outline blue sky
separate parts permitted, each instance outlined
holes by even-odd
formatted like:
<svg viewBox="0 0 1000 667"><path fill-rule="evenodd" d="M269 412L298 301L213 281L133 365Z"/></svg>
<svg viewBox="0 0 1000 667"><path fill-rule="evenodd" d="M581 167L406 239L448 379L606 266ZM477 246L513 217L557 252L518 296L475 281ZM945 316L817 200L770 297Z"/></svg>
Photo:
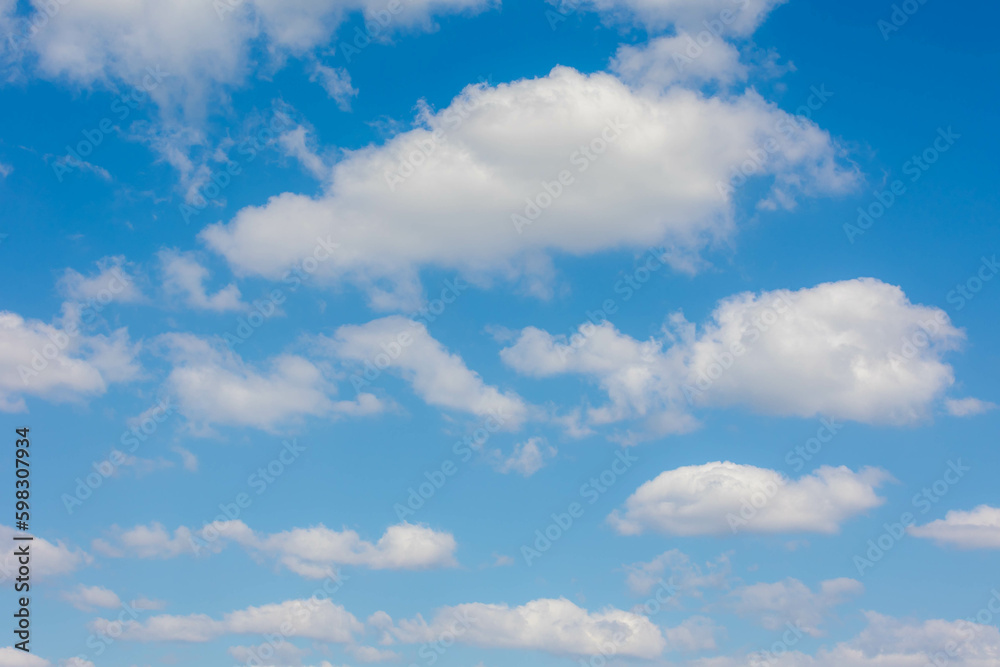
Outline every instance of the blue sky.
<svg viewBox="0 0 1000 667"><path fill-rule="evenodd" d="M355 666L368 663L478 667L574 665L985 667L1000 657L997 468L998 176L996 10L984 3L691 0L547 2L463 0L324 2L0 2L0 128L0 272L0 418L13 445L16 428L31 427L34 634L29 655L0 641L0 664L15 666L163 665ZM15 606L9 554L1 559L5 608ZM13 516L0 530L11 545Z"/></svg>

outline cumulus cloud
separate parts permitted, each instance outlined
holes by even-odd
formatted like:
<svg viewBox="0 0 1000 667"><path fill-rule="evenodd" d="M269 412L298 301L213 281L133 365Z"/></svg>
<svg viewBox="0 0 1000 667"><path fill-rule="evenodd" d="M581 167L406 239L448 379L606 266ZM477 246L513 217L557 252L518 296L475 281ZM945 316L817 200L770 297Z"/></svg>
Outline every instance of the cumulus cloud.
<svg viewBox="0 0 1000 667"><path fill-rule="evenodd" d="M67 304L62 317L53 324L25 318L11 311L0 311L0 411L15 412L26 410L25 394L56 402L80 401L87 397L103 395L111 383L130 381L139 375L140 368L136 360L138 346L132 343L125 328L118 329L108 335L100 334L90 335L81 330L81 313L78 307Z"/></svg>
<svg viewBox="0 0 1000 667"><path fill-rule="evenodd" d="M503 360L520 373L540 378L573 373L593 378L609 396L608 404L589 409L587 418L591 424L604 424L629 419L643 419L647 434L683 433L698 426L692 410L699 407L744 406L765 414L805 417L827 416L869 423L908 424L928 418L931 406L954 381L953 369L941 359L964 339L964 333L954 327L942 309L912 304L900 288L869 278L821 284L811 288L740 294L720 301L709 322L699 329L676 313L669 318L662 337L639 341L619 332L611 323L585 324L569 339L528 326L514 343L500 352Z"/></svg>
<svg viewBox="0 0 1000 667"><path fill-rule="evenodd" d="M227 635L254 635L277 634L289 638L304 638L333 643L349 643L365 628L354 616L328 599L311 598L247 608L226 614L219 620L204 614L193 614L185 616L167 615L154 616L141 622L132 620L123 622L98 619L91 623L91 630L128 641L189 642L202 643Z"/></svg>
<svg viewBox="0 0 1000 667"><path fill-rule="evenodd" d="M619 48L611 64L611 69L627 82L639 86L654 86L665 88L678 83L689 85L712 81L727 85L745 79L747 75L747 67L740 62L740 52L734 45L721 40L714 40L702 48L689 33L682 32L676 35L659 37L638 46L624 45ZM691 58L692 48L696 49L697 57Z"/></svg>
<svg viewBox="0 0 1000 667"><path fill-rule="evenodd" d="M29 43L37 58L37 73L86 85L108 81L143 87L151 69L161 69L168 75L165 82L147 91L167 111L193 117L206 113L207 104L225 96L228 89L240 85L250 76L255 59L269 59L277 66L288 56L301 56L328 42L336 29L352 14L361 14L375 22L375 12L385 11L385 3L377 0L327 0L289 3L272 0L250 0L238 3L207 3L196 0L183 0L166 4L148 0L125 4L100 0L79 0L61 6ZM430 28L434 16L486 9L490 4L482 0L420 0L403 4L385 29L386 33L408 28Z"/></svg>
<svg viewBox="0 0 1000 667"><path fill-rule="evenodd" d="M173 365L166 382L167 390L176 397L180 412L197 425L208 427L214 424L253 427L272 432L282 424L308 416L333 417L340 415L364 415L379 412L383 406L373 394L362 393L354 400L332 400L337 389L324 376L319 367L302 357L285 353L269 360L267 370L261 371L248 364L218 341L203 339L190 334L164 334L159 339Z"/></svg>
<svg viewBox="0 0 1000 667"><path fill-rule="evenodd" d="M495 468L502 473L516 472L524 477L529 477L546 465L557 453L556 449L549 444L545 438L539 437L534 437L516 444L512 453L508 457L500 450L493 450L490 455Z"/></svg>
<svg viewBox="0 0 1000 667"><path fill-rule="evenodd" d="M51 663L49 661L34 655L9 646L0 648L0 663L8 667L50 667Z"/></svg>
<svg viewBox="0 0 1000 667"><path fill-rule="evenodd" d="M693 663L698 667L752 667L763 662L780 667L918 667L944 660L952 667L987 667L995 663L1000 651L1000 632L995 627L962 621L930 620L920 622L897 619L869 611L864 613L868 624L861 633L852 639L818 651L813 656L789 649L782 653L761 652L737 658L718 658Z"/></svg>
<svg viewBox="0 0 1000 667"><path fill-rule="evenodd" d="M60 540L52 542L36 535L32 543L32 576L45 578L68 574L92 562L92 557L81 549L69 546ZM4 554L0 563L0 582L12 581L17 575L18 562L12 548L8 553ZM22 533L9 526L0 525L0 538L4 543L11 544L14 536Z"/></svg>
<svg viewBox="0 0 1000 667"><path fill-rule="evenodd" d="M876 489L891 476L876 467L854 472L845 467L824 466L796 480L786 479L777 471L727 462L714 462L667 471L641 486L627 499L623 510L615 510L607 519L620 534L635 535L651 531L674 535L719 535L737 532L770 533L804 532L837 533L844 521L881 505L885 499L877 495Z"/></svg>
<svg viewBox="0 0 1000 667"><path fill-rule="evenodd" d="M753 620L768 630L777 631L785 628L787 623L791 623L798 629L811 636L818 637L824 634L820 626L833 608L862 593L865 587L857 580L842 578L820 582L818 590L814 592L797 579L789 578L775 583L759 583L738 588L731 593L725 606L739 615Z"/></svg>
<svg viewBox="0 0 1000 667"><path fill-rule="evenodd" d="M513 608L505 604L470 603L439 609L429 623L421 616L394 624L385 613L377 615L377 625L401 643L420 643L436 641L446 633L460 643L489 648L536 650L566 656L599 655L609 642L617 648L617 655L622 657L655 658L663 652L666 643L660 629L644 616L612 608L590 612L565 599L538 599Z"/></svg>
<svg viewBox="0 0 1000 667"><path fill-rule="evenodd" d="M316 274L321 281L353 283L368 291L376 304L386 291L408 297L419 292L419 270L434 267L457 271L481 284L494 277L523 280L533 292L551 276L550 251L582 256L617 248L644 248L660 242L671 248L670 259L678 267L692 269L703 247L731 235L734 229L732 193L724 186L749 154L771 139L773 149L758 171L785 200L800 194L842 193L857 181L855 170L839 163L840 150L827 134L806 119L791 117L752 92L721 100L676 87L661 93L639 93L607 73L587 75L559 66L547 76L492 86L483 84L467 87L445 110L422 109L417 127L384 143L350 153L334 167L332 181L319 197L284 192L262 206L244 208L229 223L212 225L201 233L208 246L225 257L237 272L278 278L313 245L316 234L331 235L341 246Z"/></svg>
<svg viewBox="0 0 1000 667"><path fill-rule="evenodd" d="M662 0L654 2L647 0L585 0L581 2L560 1L570 8L597 11L616 19L640 22L650 30L659 30L670 26L694 32L704 32L709 40L751 35L774 8L782 4L786 0Z"/></svg>
<svg viewBox="0 0 1000 667"><path fill-rule="evenodd" d="M677 594L698 597L702 597L702 589L719 589L728 587L732 569L728 555L724 554L713 561L709 561L702 565L692 562L689 556L676 549L672 549L646 562L639 562L625 566L627 586L636 595L647 595L665 579Z"/></svg>
<svg viewBox="0 0 1000 667"><path fill-rule="evenodd" d="M321 338L320 343L339 359L358 364L365 373L369 367L388 370L399 375L409 382L419 397L429 404L484 417L491 415L497 416L509 428L517 428L528 416L529 408L515 392L505 392L485 383L479 374L469 369L461 357L448 351L440 342L433 338L422 323L399 316L391 316L360 325L346 325L338 328L331 338Z"/></svg>
<svg viewBox="0 0 1000 667"><path fill-rule="evenodd" d="M136 277L126 271L127 262L124 256L105 257L97 263L98 272L87 277L72 269L67 269L59 282L59 289L65 297L78 301L103 306L114 301L126 303L134 303L142 300L143 296L141 290L136 286Z"/></svg>
<svg viewBox="0 0 1000 667"><path fill-rule="evenodd" d="M202 310L221 312L241 310L245 308L238 286L234 283L229 284L210 295L206 291L205 283L209 276L209 271L195 257L194 253L184 253L174 250L163 250L158 254L164 275L164 287L168 292L182 296L189 307Z"/></svg>
<svg viewBox="0 0 1000 667"><path fill-rule="evenodd" d="M358 95L358 91L352 86L350 75L346 69L341 67L332 68L317 62L313 65L310 74L310 80L319 83L327 93L331 99L337 102L339 108L343 111L349 111L352 98Z"/></svg>
<svg viewBox="0 0 1000 667"><path fill-rule="evenodd" d="M180 526L171 533L161 524L140 525L128 530L114 528L108 538L95 540L93 546L96 551L111 557L166 558L217 552L231 542L256 555L269 556L295 573L308 578L322 579L331 575L339 565L353 565L374 569L417 570L458 565L453 556L458 545L450 533L435 531L426 526L404 523L389 526L381 537L374 543L363 540L356 531L347 529L336 531L321 525L269 534L256 533L241 521L220 520L197 529Z"/></svg>
<svg viewBox="0 0 1000 667"><path fill-rule="evenodd" d="M911 535L921 538L932 539L938 544L952 546L962 549L1000 549L1000 509L986 505L981 505L970 511L951 510L947 512L944 519L939 519L922 526L911 526L908 530Z"/></svg>
<svg viewBox="0 0 1000 667"><path fill-rule="evenodd" d="M78 609L89 612L96 608L115 608L122 604L117 594L110 590L99 586L88 587L81 584L75 588L62 594L62 598Z"/></svg>

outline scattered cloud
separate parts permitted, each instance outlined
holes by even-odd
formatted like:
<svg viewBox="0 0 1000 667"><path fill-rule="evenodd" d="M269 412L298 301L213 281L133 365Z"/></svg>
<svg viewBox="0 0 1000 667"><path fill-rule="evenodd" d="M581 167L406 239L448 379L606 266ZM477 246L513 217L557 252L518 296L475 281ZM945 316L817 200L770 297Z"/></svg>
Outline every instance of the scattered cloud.
<svg viewBox="0 0 1000 667"><path fill-rule="evenodd" d="M970 511L952 510L947 512L944 519L939 519L922 526L911 526L907 531L912 535L919 538L932 539L938 544L956 547L962 549L1000 549L1000 509L986 505L981 505Z"/></svg>

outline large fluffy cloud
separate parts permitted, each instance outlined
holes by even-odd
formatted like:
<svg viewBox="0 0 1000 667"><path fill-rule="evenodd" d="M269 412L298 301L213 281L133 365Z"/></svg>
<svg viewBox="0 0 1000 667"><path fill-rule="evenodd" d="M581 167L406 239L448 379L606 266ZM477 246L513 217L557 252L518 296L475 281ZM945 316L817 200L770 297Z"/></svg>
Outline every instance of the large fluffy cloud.
<svg viewBox="0 0 1000 667"><path fill-rule="evenodd" d="M585 74L559 66L546 76L507 84L471 86L440 112L424 108L416 128L398 135L385 144L353 152L335 166L329 188L317 198L288 192L272 198L265 206L244 208L230 223L210 226L201 235L209 247L224 255L237 272L277 278L312 247L317 235L330 235L340 246L316 274L324 279L353 281L375 296L376 305L399 306L414 297L421 267L438 267L458 271L481 282L490 276L528 277L531 290L544 290L550 251L584 255L615 248L667 244L672 262L690 269L700 248L733 232L732 190L726 185L743 162L751 162L751 172L773 179L773 196L786 202L802 191L812 194L842 192L856 181L854 170L839 165L837 148L827 134L808 121L784 113L752 92L723 100L675 87L663 93L637 93L610 74Z"/></svg>
<svg viewBox="0 0 1000 667"><path fill-rule="evenodd" d="M944 519L939 519L922 526L913 526L908 529L910 534L916 537L932 539L939 544L953 546L964 549L1000 549L1000 509L986 505L981 505L970 511L953 510L948 512Z"/></svg>
<svg viewBox="0 0 1000 667"><path fill-rule="evenodd" d="M606 652L609 645L615 647L617 656L655 658L665 649L666 642L659 628L644 616L612 608L592 613L565 599L538 599L517 607L500 604L469 603L440 609L429 623L420 616L393 624L387 615L381 613L373 617L375 625L379 626L396 640L405 643L419 643L439 641L444 637L455 637L458 642L484 647L543 651L560 655L598 655Z"/></svg>
<svg viewBox="0 0 1000 667"><path fill-rule="evenodd" d="M691 410L705 406L746 406L761 413L805 417L827 416L869 423L908 424L924 419L946 388L954 382L952 367L941 360L945 352L957 346L964 336L941 309L911 303L900 288L869 278L827 283L805 289L740 294L720 301L709 322L699 329L677 313L669 318L663 337L639 341L617 331L610 323L586 324L570 340L529 326L501 355L505 362L523 374L541 377L572 373L593 377L608 394L609 403L589 410L590 423L609 423L629 418L646 420L646 430L656 433L684 432L698 425Z"/></svg>
<svg viewBox="0 0 1000 667"><path fill-rule="evenodd" d="M609 516L610 523L619 533L631 535L652 531L675 535L730 534L734 532L774 533L793 532L837 533L843 521L881 505L885 500L876 493L877 487L889 477L883 470L867 468L856 473L845 467L837 468L826 466L796 480L788 480L776 471L727 462L715 462L697 466L687 466L664 472L641 486L627 500L623 510L617 510Z"/></svg>
<svg viewBox="0 0 1000 667"><path fill-rule="evenodd" d="M241 521L220 520L197 529L181 526L171 533L160 524L140 525L127 530L114 529L107 539L94 540L94 549L111 557L163 558L216 552L232 542L254 554L272 557L292 571L307 578L323 578L335 573L338 565L353 565L376 569L416 570L456 565L454 554L457 547L454 537L449 533L435 531L426 526L403 523L388 527L383 535L374 543L362 539L356 531L348 529L337 531L321 525L267 534L256 533Z"/></svg>
<svg viewBox="0 0 1000 667"><path fill-rule="evenodd" d="M89 84L110 81L139 86L152 67L169 74L169 82L150 91L160 103L199 112L216 86L237 86L247 78L254 63L254 45L264 45L262 56L270 52L278 63L286 54L302 55L329 41L338 27L351 13L363 13L379 27L376 13L382 14L381 27L375 28L384 35L406 28L431 26L433 16L464 11L480 11L491 4L482 0L420 0L398 3L399 10L391 14L385 0L330 0L281 2L277 0L220 0L213 2L186 0L164 3L147 0L123 3L112 0L76 0L58 5L27 45L37 55L39 72L49 77L64 77L78 83ZM36 11L43 19L45 2L33 0Z"/></svg>
<svg viewBox="0 0 1000 667"><path fill-rule="evenodd" d="M118 329L108 335L86 333L82 320L97 316L93 308L82 311L78 306L67 304L62 317L54 325L27 318L8 311L0 311L0 411L22 411L26 409L25 395L34 396L57 402L74 401L103 394L111 383L128 381L139 375L140 369L136 360L137 346L131 342L126 329Z"/></svg>

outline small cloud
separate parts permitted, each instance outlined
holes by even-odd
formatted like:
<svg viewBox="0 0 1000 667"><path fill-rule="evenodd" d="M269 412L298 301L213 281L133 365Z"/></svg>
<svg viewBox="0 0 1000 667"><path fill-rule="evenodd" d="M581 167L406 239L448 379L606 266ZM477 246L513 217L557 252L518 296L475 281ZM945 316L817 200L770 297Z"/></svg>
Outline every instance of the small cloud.
<svg viewBox="0 0 1000 667"><path fill-rule="evenodd" d="M529 477L539 470L557 454L557 450L548 444L544 437L534 437L522 443L518 443L510 457L505 458L500 450L494 450L491 454L496 469L502 473L516 472L525 477Z"/></svg>
<svg viewBox="0 0 1000 667"><path fill-rule="evenodd" d="M964 417L973 416L985 413L997 408L996 404L971 397L960 399L946 399L945 406L948 413L953 416L960 417Z"/></svg>
<svg viewBox="0 0 1000 667"><path fill-rule="evenodd" d="M61 597L74 607L82 611L89 612L93 611L97 608L115 608L121 605L121 600L113 591L99 586L88 587L81 584L74 589L62 593Z"/></svg>
<svg viewBox="0 0 1000 667"><path fill-rule="evenodd" d="M196 455L180 446L176 446L171 450L180 455L184 469L190 472L197 472L199 463Z"/></svg>
<svg viewBox="0 0 1000 667"><path fill-rule="evenodd" d="M1 162L0 163L0 178L5 178L11 174L14 169L11 165Z"/></svg>

